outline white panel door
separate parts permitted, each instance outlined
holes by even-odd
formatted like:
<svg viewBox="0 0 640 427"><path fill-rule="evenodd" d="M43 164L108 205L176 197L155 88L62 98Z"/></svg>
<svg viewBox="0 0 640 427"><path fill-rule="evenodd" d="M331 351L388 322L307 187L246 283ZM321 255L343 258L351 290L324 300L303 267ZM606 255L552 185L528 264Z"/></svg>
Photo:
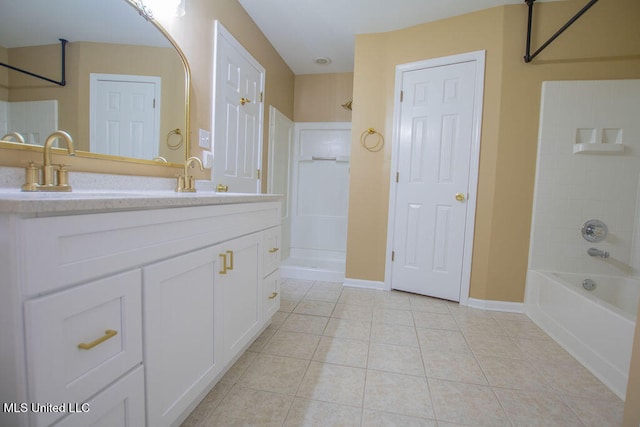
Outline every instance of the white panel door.
<svg viewBox="0 0 640 427"><path fill-rule="evenodd" d="M392 273L391 280L393 288L455 301L459 301L461 285L469 187L469 170L473 131L476 62L471 61L404 72L402 82L403 100L400 108L397 187L396 191Z"/></svg>
<svg viewBox="0 0 640 427"><path fill-rule="evenodd" d="M260 193L260 182L263 106L262 97L264 82L264 68L216 21L216 31L214 115L214 139L213 143L214 163L212 178L216 184L226 186L229 192Z"/></svg>
<svg viewBox="0 0 640 427"><path fill-rule="evenodd" d="M91 81L90 144L91 152L151 160L159 155L159 116L160 78L149 76L133 76L103 75L91 74Z"/></svg>

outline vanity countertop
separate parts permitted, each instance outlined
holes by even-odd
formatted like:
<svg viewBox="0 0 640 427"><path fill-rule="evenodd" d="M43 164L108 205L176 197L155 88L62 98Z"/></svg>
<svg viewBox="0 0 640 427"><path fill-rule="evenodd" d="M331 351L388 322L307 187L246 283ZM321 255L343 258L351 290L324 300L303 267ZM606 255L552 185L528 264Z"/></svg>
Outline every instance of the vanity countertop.
<svg viewBox="0 0 640 427"><path fill-rule="evenodd" d="M131 210L154 209L257 202L281 201L282 196L273 194L218 193L210 191L200 191L193 193L179 193L172 191L75 191L66 193L24 192L17 190L0 190L0 213L9 214L24 214L38 216L46 216L64 213L69 214Z"/></svg>

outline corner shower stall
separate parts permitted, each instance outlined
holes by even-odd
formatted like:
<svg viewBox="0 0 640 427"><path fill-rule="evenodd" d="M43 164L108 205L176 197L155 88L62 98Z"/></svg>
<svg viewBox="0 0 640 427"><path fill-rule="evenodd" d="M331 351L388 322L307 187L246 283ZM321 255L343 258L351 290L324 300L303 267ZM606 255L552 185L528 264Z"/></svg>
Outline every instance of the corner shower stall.
<svg viewBox="0 0 640 427"><path fill-rule="evenodd" d="M345 272L347 217L349 190L349 177L351 134L351 122L324 122L322 123L295 123L294 128L293 148L290 158L291 183L289 193L288 213L290 230L289 257L283 260L280 269L282 277L297 279L309 279L327 281L343 281Z"/></svg>
<svg viewBox="0 0 640 427"><path fill-rule="evenodd" d="M526 314L623 400L625 396L640 292L640 162L640 80L617 80L613 81L556 81L543 83L538 148L537 166L525 302Z"/></svg>

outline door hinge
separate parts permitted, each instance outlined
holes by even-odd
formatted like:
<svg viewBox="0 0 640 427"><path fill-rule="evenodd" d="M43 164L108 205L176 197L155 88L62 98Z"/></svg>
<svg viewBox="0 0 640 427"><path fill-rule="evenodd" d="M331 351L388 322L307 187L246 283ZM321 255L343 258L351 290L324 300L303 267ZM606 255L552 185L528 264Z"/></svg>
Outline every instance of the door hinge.
<svg viewBox="0 0 640 427"><path fill-rule="evenodd" d="M393 262L395 259L395 253L393 250L391 256L391 261Z"/></svg>
<svg viewBox="0 0 640 427"><path fill-rule="evenodd" d="M403 102L403 93L404 93L401 89L400 96L400 102Z"/></svg>
<svg viewBox="0 0 640 427"><path fill-rule="evenodd" d="M260 92L260 102L263 102L263 92Z"/></svg>
<svg viewBox="0 0 640 427"><path fill-rule="evenodd" d="M399 172L396 172L396 183L399 183Z"/></svg>
<svg viewBox="0 0 640 427"><path fill-rule="evenodd" d="M152 108L154 108L155 110L156 106L156 100L154 97L153 102Z"/></svg>
<svg viewBox="0 0 640 427"><path fill-rule="evenodd" d="M256 179L259 180L261 179L261 171L262 170L258 169L256 171Z"/></svg>

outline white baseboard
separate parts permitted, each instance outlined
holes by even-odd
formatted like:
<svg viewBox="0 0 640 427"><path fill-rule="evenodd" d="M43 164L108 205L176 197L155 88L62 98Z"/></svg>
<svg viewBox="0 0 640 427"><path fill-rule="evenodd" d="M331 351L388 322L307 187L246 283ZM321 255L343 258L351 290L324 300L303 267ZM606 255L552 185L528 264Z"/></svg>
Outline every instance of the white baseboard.
<svg viewBox="0 0 640 427"><path fill-rule="evenodd" d="M468 298L468 307L476 308L486 310L507 312L520 313L524 313L524 303L488 300L484 300L472 298Z"/></svg>
<svg viewBox="0 0 640 427"><path fill-rule="evenodd" d="M351 287L368 289L381 290L388 290L386 287L384 282L378 281L373 281L357 279L345 278L343 282L343 286Z"/></svg>

